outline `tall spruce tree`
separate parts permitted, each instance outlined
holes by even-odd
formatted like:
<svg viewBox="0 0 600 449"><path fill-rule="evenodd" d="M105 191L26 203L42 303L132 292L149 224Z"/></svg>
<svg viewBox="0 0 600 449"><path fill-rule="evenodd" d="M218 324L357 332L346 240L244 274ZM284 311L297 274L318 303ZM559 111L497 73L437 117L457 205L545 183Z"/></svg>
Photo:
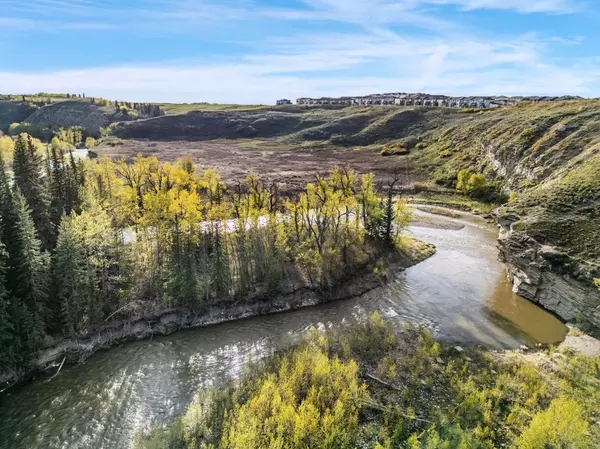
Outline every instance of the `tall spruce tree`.
<svg viewBox="0 0 600 449"><path fill-rule="evenodd" d="M8 261L11 261L17 251L15 247L17 240L15 236L17 217L13 202L13 196L11 188L11 184L1 155L0 156L0 217L2 221L2 232L0 235L2 241L8 254ZM13 276L8 276L7 283L10 279L10 284L14 284ZM12 290L12 285L8 285L8 289Z"/></svg>
<svg viewBox="0 0 600 449"><path fill-rule="evenodd" d="M50 205L50 214L53 225L57 233L65 207L64 201L65 193L64 154L61 144L56 136L49 146L48 164L50 175L50 190L52 198Z"/></svg>
<svg viewBox="0 0 600 449"><path fill-rule="evenodd" d="M31 351L36 348L44 332L44 324L43 319L45 315L48 296L48 281L49 255L42 250L42 245L37 236L30 210L24 197L17 187L12 194L14 213L16 219L12 233L14 244L12 245L10 279L9 283L19 311L22 335L27 335L27 346Z"/></svg>
<svg viewBox="0 0 600 449"><path fill-rule="evenodd" d="M230 276L228 258L225 245L223 243L224 238L217 229L213 236L214 240L210 257L211 261L212 274L212 289L217 296L225 296L229 294Z"/></svg>
<svg viewBox="0 0 600 449"><path fill-rule="evenodd" d="M85 181L84 173L82 163L77 163L73 154L73 152L69 152L69 158L68 169L66 169L66 177L65 196L64 200L65 204L65 213L70 214L74 211L80 212L81 206L81 197L80 190Z"/></svg>
<svg viewBox="0 0 600 449"><path fill-rule="evenodd" d="M55 300L53 306L53 311L58 320L65 335L69 336L80 330L80 326L87 304L88 283L89 277L86 270L85 250L72 225L71 219L65 217L61 222L55 255L54 254L53 277L55 284Z"/></svg>
<svg viewBox="0 0 600 449"><path fill-rule="evenodd" d="M37 234L45 249L50 249L54 246L55 240L55 233L50 218L48 189L46 183L44 163L41 157L37 152L31 136L22 134L17 137L15 144L13 167L15 184L23 195L30 209Z"/></svg>
<svg viewBox="0 0 600 449"><path fill-rule="evenodd" d="M8 268L8 254L0 238L0 366L9 366L14 360L14 342L15 338L10 309L10 293L7 288L6 283L6 275ZM0 234L2 234L2 223L0 220Z"/></svg>
<svg viewBox="0 0 600 449"><path fill-rule="evenodd" d="M85 312L87 323L92 324L102 319L107 311L117 310L121 305L122 299L127 297L131 282L131 272L129 248L124 245L121 235L112 226L111 217L94 198L87 198L85 210L79 215L74 214L71 219L74 232L80 240L84 253L86 284L86 308Z"/></svg>
<svg viewBox="0 0 600 449"><path fill-rule="evenodd" d="M5 221L7 216L11 212L12 208L11 191L11 187L6 170L5 164L1 152L0 155L0 215Z"/></svg>

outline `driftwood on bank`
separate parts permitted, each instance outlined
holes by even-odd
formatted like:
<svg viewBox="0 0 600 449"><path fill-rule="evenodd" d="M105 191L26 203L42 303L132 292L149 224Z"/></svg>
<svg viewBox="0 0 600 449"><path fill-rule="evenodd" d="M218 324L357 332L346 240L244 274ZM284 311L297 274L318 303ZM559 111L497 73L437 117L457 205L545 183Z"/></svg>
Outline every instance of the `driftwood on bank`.
<svg viewBox="0 0 600 449"><path fill-rule="evenodd" d="M56 373L49 379L45 382L47 383L53 380L60 372L66 360L66 356L65 355Z"/></svg>
<svg viewBox="0 0 600 449"><path fill-rule="evenodd" d="M369 379L374 381L382 385L387 388L400 392L404 391L403 390L389 383L384 381L373 375L366 372L365 376Z"/></svg>

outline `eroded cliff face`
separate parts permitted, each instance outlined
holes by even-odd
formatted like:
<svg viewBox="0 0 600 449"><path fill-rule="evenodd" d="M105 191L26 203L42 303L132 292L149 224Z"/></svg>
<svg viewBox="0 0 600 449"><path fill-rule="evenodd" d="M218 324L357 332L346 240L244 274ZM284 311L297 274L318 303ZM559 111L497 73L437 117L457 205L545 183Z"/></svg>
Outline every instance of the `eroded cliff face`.
<svg viewBox="0 0 600 449"><path fill-rule="evenodd" d="M535 166L535 161L525 161L510 154L505 154L501 152L498 146L490 144L482 144L481 148L481 152L485 157L494 172L498 175L504 178L504 185L507 192L518 190L520 185L525 181L535 184L539 183L548 176L549 176L552 170L546 167Z"/></svg>
<svg viewBox="0 0 600 449"><path fill-rule="evenodd" d="M593 285L591 281L587 276L574 274L573 264L577 264L566 255L549 246L543 245L515 228L514 224L519 222L517 216L501 217L497 216L496 220L501 229L499 240L500 258L507 266L510 280L513 284L513 291L523 297L553 312L566 321L572 321L578 319L584 319L596 327L600 327L600 293Z"/></svg>

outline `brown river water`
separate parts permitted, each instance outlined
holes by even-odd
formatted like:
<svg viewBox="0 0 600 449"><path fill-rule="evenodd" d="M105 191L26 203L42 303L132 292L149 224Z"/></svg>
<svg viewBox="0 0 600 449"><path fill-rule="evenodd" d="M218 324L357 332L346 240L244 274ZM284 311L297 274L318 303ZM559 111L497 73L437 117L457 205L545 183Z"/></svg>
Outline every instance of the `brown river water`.
<svg viewBox="0 0 600 449"><path fill-rule="evenodd" d="M418 211L418 223L410 228L409 235L437 245L438 253L424 262L403 272L398 272L391 283L360 297L296 311L253 318L200 329L185 330L168 336L130 343L96 354L81 365L66 367L53 379L42 378L0 396L0 449L35 448L87 448L120 449L129 448L136 432L158 423L165 424L184 411L198 389L219 383L239 374L249 360L257 360L273 351L291 345L312 326L345 326L361 322L374 310L399 327L405 320L423 325L439 339L462 345L481 344L496 348L515 348L522 344L555 343L564 340L567 329L557 318L513 293L507 279L505 267L497 260L497 228L478 218L464 215L456 219Z"/></svg>

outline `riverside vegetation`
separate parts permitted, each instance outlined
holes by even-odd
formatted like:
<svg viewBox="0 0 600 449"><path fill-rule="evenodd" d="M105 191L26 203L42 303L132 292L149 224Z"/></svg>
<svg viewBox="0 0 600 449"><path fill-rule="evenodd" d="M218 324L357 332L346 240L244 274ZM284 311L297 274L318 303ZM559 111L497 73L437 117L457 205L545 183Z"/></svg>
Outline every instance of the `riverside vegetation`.
<svg viewBox="0 0 600 449"><path fill-rule="evenodd" d="M598 100L588 100L522 105L486 111L391 107L364 108L220 107L212 105L165 106L168 116L121 115L114 106L64 98L33 109L13 99L0 105L1 128L16 135L0 138L3 160L0 182L2 225L0 264L0 366L14 369L25 365L31 354L63 337L91 335L108 320L126 318L134 311L175 307L200 308L210 304L233 305L247 297L265 297L303 285L330 292L362 270L384 272L383 255L399 244L415 244L397 234L409 220L404 206L376 193L374 177L339 168L303 188L295 198L281 199L274 182L252 178L227 186L212 169L197 176L191 159L165 161L128 154L131 163L117 160L77 161L68 153L85 138L113 135L96 149L99 153L133 139L154 139L158 154L165 140L255 139L258 147L292 149L315 148L310 157L319 159L324 152L344 148L354 154L386 161L390 173L403 166L430 203L458 201L492 209L505 202L498 215L512 232L539 244L523 246L523 261L534 253L549 256L553 273L578 280L575 290L597 310L591 288L600 274L599 198L600 154ZM250 367L247 374L230 385L200 393L185 415L168 427L137 438L139 448L279 447L460 448L590 448L599 446L600 360L551 349L522 357L471 349L466 352L433 340L429 334L409 327L398 336L376 315L364 326L345 333L314 334L298 347ZM46 129L56 137L46 146L19 132Z"/></svg>
<svg viewBox="0 0 600 449"><path fill-rule="evenodd" d="M52 345L59 338L91 335L110 318L127 317L132 310L158 311L176 307L195 309L218 304L226 307L247 298L269 298L282 291L305 287L330 292L351 276L375 270L384 276L387 256L393 257L398 250L414 250L415 242L399 235L411 218L403 201L395 201L392 189L384 196L379 195L372 174L359 175L351 169L337 168L326 177L317 176L296 198L280 198L275 184L267 185L251 174L244 183L227 187L213 169L198 175L193 161L184 157L175 164L161 163L154 157L137 157L130 163L108 159L76 161L69 144L55 137L46 148L24 133L15 137L12 162L5 164L0 158L0 214L1 218L0 277L0 365L5 370L26 366L29 357L38 349Z"/></svg>
<svg viewBox="0 0 600 449"><path fill-rule="evenodd" d="M269 360L252 365L237 382L200 392L189 407L187 412L166 428L156 428L148 435L138 434L135 445L137 449L262 448L397 448L416 449L497 448L501 447L528 449L592 448L600 445L600 357L589 357L551 348L528 359L526 355L495 353L474 349L468 350L435 341L426 331L408 326L399 335L375 313L365 325L346 331L310 332L305 341L295 348L272 356Z"/></svg>

